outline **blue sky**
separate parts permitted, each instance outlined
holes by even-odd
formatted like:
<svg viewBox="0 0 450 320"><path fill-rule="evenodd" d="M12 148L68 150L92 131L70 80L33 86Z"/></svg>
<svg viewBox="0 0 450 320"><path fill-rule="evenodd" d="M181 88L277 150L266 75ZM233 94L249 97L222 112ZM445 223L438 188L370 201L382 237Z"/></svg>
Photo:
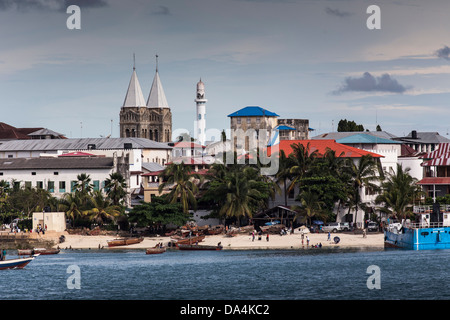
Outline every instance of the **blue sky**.
<svg viewBox="0 0 450 320"><path fill-rule="evenodd" d="M173 130L182 129L192 130L195 116L195 88L200 76L206 87L207 109L207 128L223 130L229 127L229 114L248 105L257 105L279 114L281 118L296 118L309 119L314 135L335 130L340 119L353 120L373 131L378 123L385 130L397 135L407 135L411 130L436 131L446 136L450 129L450 35L450 2L432 1L292 0L281 1L259 0L158 0L151 1L88 0L0 0L0 95L1 121L17 127L46 127L73 138L82 137L119 136L119 113L131 75L134 52L136 56L136 70L146 99L148 95L155 70L155 54L159 55L160 76L173 116ZM65 10L69 4L78 4L81 9L81 30L70 30L65 26L68 15ZM365 11L369 5L378 5L381 10L381 30L369 30L365 24L369 16Z"/></svg>

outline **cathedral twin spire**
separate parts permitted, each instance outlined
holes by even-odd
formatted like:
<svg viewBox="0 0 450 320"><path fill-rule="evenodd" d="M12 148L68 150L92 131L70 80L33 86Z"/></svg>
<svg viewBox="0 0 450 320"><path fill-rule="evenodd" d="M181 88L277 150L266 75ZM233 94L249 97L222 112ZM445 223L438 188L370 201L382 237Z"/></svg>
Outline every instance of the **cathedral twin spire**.
<svg viewBox="0 0 450 320"><path fill-rule="evenodd" d="M169 108L167 100L161 83L158 71L158 67L156 67L156 71L151 88L148 98L146 103L145 101L138 78L136 72L134 63L133 66L133 71L124 102L123 107L143 107L147 106L149 108Z"/></svg>

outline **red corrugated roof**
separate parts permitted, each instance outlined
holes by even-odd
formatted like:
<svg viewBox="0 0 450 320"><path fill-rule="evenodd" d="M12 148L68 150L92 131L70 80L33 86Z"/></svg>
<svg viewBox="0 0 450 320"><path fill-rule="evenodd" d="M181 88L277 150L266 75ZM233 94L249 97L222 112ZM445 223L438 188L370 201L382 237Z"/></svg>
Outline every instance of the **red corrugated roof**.
<svg viewBox="0 0 450 320"><path fill-rule="evenodd" d="M424 178L420 181L419 180L418 184L423 185L450 185L450 177L428 177Z"/></svg>
<svg viewBox="0 0 450 320"><path fill-rule="evenodd" d="M82 152L69 152L71 153L67 153L59 155L59 157L96 157L99 156L94 154Z"/></svg>
<svg viewBox="0 0 450 320"><path fill-rule="evenodd" d="M279 144L277 145L280 151L283 150L288 157L293 151L292 145L299 143L306 147L309 143L311 153L317 150L319 157L324 155L328 149L334 150L337 157L350 158L359 158L365 155L370 155L375 158L380 158L384 156L360 149L338 143L334 140L281 140ZM268 148L268 155L270 156L272 148L277 151L276 146Z"/></svg>
<svg viewBox="0 0 450 320"><path fill-rule="evenodd" d="M181 141L174 144L174 147L177 148L188 148L192 149L196 148L201 149L199 148L204 148L206 147L199 144L192 142L185 141Z"/></svg>

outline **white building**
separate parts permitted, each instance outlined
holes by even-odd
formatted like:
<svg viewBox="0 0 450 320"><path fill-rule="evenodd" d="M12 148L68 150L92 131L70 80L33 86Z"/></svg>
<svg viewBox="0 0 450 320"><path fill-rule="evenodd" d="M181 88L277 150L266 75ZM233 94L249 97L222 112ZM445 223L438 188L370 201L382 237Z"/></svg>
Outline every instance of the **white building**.
<svg viewBox="0 0 450 320"><path fill-rule="evenodd" d="M0 179L9 182L11 186L20 187L36 188L48 190L52 195L59 198L66 193L74 191L74 187L78 180L77 175L84 173L89 175L94 190L99 190L104 191L105 180L109 178L112 173L119 172L124 168L128 169L128 163L121 163L126 158L110 157L74 156L61 156L57 157L13 158L0 159Z"/></svg>
<svg viewBox="0 0 450 320"><path fill-rule="evenodd" d="M92 154L110 157L116 156L128 158L128 167L129 177L127 178L127 184L131 190L140 188L141 184L142 162L155 162L164 165L170 161L172 157L172 147L166 143L162 143L143 138L82 138L78 139L64 139L42 140L17 140L5 142L0 145L0 159L5 158L37 158L42 156L53 157L67 153L76 152L87 152Z"/></svg>

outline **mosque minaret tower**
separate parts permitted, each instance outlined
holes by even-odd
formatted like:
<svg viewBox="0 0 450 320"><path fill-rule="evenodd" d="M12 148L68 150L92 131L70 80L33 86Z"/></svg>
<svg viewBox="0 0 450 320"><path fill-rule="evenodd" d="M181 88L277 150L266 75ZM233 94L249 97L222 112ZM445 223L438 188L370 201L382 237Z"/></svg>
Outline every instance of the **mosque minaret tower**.
<svg viewBox="0 0 450 320"><path fill-rule="evenodd" d="M204 83L200 80L197 84L197 92L195 101L196 103L196 118L194 122L194 138L196 138L198 143L204 146L206 141L206 118L205 120L206 112L206 105L207 99L205 99L205 87Z"/></svg>

